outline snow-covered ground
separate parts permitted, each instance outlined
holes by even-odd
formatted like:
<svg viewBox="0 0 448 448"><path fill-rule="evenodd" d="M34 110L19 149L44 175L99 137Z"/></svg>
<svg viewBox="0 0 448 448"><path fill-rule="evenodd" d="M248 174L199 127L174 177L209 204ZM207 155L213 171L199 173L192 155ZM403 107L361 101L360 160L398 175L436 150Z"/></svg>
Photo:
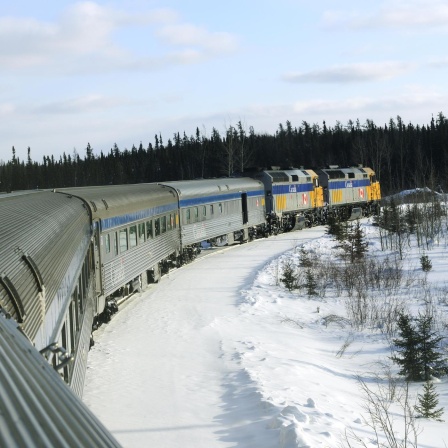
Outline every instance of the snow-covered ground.
<svg viewBox="0 0 448 448"><path fill-rule="evenodd" d="M366 402L357 380L359 376L373 389L372 377L384 374L383 363L389 364L390 349L386 336L378 328L352 327L341 317L346 316L346 297L332 288L319 291L320 296L308 296L304 289L289 292L279 280L286 261L299 262L301 246L311 258L325 259L334 253L334 241L324 234L326 228L318 227L223 249L171 273L150 289L124 306L109 324L102 326L95 334L96 343L90 353L83 400L108 428L124 447L250 447L261 448L336 447L343 446L345 431L350 428L363 438L365 446L373 446L372 432L363 424L366 414L363 408ZM419 251L408 249L404 262L407 290L404 299L412 308L422 305L423 299L414 292L416 285L431 284L441 321L447 323L446 274L448 270L447 241L440 241L427 253L434 267L426 276L419 267ZM441 448L448 446L447 423L418 419L418 447ZM440 406L446 409L444 419L448 420L448 381L444 378L436 383ZM363 225L369 239L369 253L380 253L376 228L364 219ZM397 421L395 428L400 429L399 408L393 408L391 414ZM411 398L421 391L422 384L412 384Z"/></svg>

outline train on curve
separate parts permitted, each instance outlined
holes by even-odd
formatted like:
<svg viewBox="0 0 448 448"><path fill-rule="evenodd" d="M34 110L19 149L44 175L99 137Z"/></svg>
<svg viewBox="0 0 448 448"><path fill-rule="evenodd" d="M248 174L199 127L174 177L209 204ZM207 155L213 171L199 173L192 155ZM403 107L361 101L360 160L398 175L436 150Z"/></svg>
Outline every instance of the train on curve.
<svg viewBox="0 0 448 448"><path fill-rule="evenodd" d="M343 168L332 166L321 170L299 169L276 169L252 171L241 177L126 185L118 185L21 192L0 195L0 310L19 325L21 330L78 396L82 396L88 352L92 341L92 328L107 320L117 308L116 298L143 290L150 282L157 282L164 273L193 259L200 250L201 242L207 241L213 245L223 245L246 242L258 237L325 223L331 214L346 219L366 216L374 212L380 198L380 186L372 169L362 166Z"/></svg>

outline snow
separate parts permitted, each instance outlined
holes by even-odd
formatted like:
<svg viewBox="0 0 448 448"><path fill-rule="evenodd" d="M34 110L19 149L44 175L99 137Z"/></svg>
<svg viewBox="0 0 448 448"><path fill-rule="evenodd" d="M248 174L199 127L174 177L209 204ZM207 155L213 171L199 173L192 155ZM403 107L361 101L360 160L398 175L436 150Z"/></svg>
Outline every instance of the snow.
<svg viewBox="0 0 448 448"><path fill-rule="evenodd" d="M365 425L365 399L356 378L361 377L370 388L384 363L394 368L390 361L390 344L382 329L351 326L346 318L345 299L333 288L321 290L319 296L308 296L303 289L288 291L279 280L284 262L290 260L298 264L302 246L311 257L322 260L335 256L334 241L326 234L323 226L255 241L249 244L214 250L194 262L163 277L161 281L127 303L114 318L95 333L95 344L89 355L84 401L124 447L250 447L263 448L336 447L343 446L345 432L349 427L361 437L366 446L374 446L372 430ZM398 299L415 311L426 304L415 291L419 284L431 285L434 297L439 297L437 309L442 322L447 322L448 302L441 300L448 291L445 281L448 264L446 254L447 242L442 237L427 254L434 267L426 276L419 267L420 251L408 248L403 265L408 275L407 288ZM419 447L430 448L448 446L447 423L418 419ZM376 228L366 219L361 222L369 240L369 253L384 258L395 254L381 252ZM448 419L448 384L446 377L436 381L440 407L446 407L444 419ZM422 387L421 383L411 385L411 396L421 393ZM397 434L400 429L399 409L393 407L393 416L398 419ZM382 301L384 297L378 290L375 297Z"/></svg>

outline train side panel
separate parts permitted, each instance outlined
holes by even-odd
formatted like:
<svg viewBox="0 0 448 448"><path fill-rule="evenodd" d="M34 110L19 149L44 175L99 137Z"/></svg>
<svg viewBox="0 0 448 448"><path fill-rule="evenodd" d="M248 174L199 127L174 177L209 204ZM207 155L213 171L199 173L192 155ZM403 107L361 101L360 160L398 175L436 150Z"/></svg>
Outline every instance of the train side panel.
<svg viewBox="0 0 448 448"><path fill-rule="evenodd" d="M224 236L232 240L234 232L241 231L247 235L242 239L247 239L248 229L265 223L264 191L261 183L252 179L244 178L237 179L217 179L190 181L168 182L163 184L173 189L178 196L180 215L182 246L184 248L208 240Z"/></svg>
<svg viewBox="0 0 448 448"><path fill-rule="evenodd" d="M98 303L96 313L101 313L104 309L107 297L133 282L138 287L137 282L147 284L147 271L159 269L158 264L172 256L176 257L180 250L180 231L178 221L177 197L170 189L156 184L138 184L118 186L92 187L64 190L83 199L90 208L97 230L95 247L98 247L95 263L98 276L100 280L97 286Z"/></svg>

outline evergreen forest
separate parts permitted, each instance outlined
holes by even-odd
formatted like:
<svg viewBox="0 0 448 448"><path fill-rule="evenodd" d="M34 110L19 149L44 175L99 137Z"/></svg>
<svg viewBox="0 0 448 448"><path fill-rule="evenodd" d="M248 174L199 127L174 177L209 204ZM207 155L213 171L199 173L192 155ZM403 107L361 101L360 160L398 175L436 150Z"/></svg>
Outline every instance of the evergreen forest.
<svg viewBox="0 0 448 448"><path fill-rule="evenodd" d="M399 116L383 125L378 125L369 119L364 123L350 121L345 125L338 122L334 127L328 127L324 121L322 125L303 122L297 128L289 121L279 125L274 135L256 132L253 127L246 128L241 122L230 126L221 133L213 127L211 134L203 133L197 128L194 136L177 133L167 140L158 133L150 143L133 144L130 148L119 148L115 143L111 149L91 147L89 142L80 154L76 149L70 154L63 153L59 158L49 155L38 161L32 159L32 148L28 147L28 160L20 160L12 146L11 160L0 160L0 192L29 189L152 182L233 176L250 168L291 167L319 168L330 165L349 166L364 165L374 169L381 184L383 193L388 194L405 189L428 186L439 191L447 192L448 152L448 120L440 111L427 125L405 124Z"/></svg>

